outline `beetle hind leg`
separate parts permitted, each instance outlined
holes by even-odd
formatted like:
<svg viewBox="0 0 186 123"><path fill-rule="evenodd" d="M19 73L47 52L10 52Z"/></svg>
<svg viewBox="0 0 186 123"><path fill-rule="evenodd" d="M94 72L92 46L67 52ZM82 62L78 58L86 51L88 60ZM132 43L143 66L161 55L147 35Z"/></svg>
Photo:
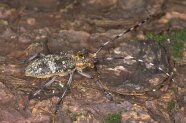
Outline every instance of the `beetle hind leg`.
<svg viewBox="0 0 186 123"><path fill-rule="evenodd" d="M71 85L72 81L73 73L71 73L69 78L67 82L63 92L60 98L57 103L55 109L55 113L54 111L55 115L59 110L60 105L63 101Z"/></svg>
<svg viewBox="0 0 186 123"><path fill-rule="evenodd" d="M21 62L26 63L28 63L32 61L37 58L41 58L45 56L45 54L41 53L35 53L35 54L26 59Z"/></svg>
<svg viewBox="0 0 186 123"><path fill-rule="evenodd" d="M31 92L28 97L28 99L24 107L25 110L28 106L30 101L31 100L38 95L38 94L49 86L55 81L56 77L55 75L52 79L47 82L36 91L35 92Z"/></svg>
<svg viewBox="0 0 186 123"><path fill-rule="evenodd" d="M112 95L107 91L105 89L99 79L97 81L96 79L96 84L97 84L100 90L103 94L108 100L112 101L113 99ZM94 79L94 77L88 74L81 71L78 71L78 73L85 77L89 79Z"/></svg>

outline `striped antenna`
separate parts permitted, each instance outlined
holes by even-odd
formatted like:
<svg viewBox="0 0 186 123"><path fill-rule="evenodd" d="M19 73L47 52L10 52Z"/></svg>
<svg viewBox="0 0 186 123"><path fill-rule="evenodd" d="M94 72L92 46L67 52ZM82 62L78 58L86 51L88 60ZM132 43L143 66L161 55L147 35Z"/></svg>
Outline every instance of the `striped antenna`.
<svg viewBox="0 0 186 123"><path fill-rule="evenodd" d="M121 33L117 35L112 39L106 42L102 45L100 47L95 53L96 56L105 46L114 41L118 39L123 36L129 32L130 32L135 29L141 26L142 25L151 18L152 15L149 14L149 17L148 17L137 24L129 28Z"/></svg>

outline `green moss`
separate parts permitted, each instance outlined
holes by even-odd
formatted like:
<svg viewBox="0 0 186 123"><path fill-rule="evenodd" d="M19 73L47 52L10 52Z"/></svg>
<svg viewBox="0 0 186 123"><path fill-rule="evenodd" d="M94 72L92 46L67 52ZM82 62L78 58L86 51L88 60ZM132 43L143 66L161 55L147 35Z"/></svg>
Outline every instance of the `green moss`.
<svg viewBox="0 0 186 123"><path fill-rule="evenodd" d="M186 42L186 29L182 29L182 30L177 31L167 35L157 34L151 33L147 33L146 36L149 40L153 40L153 41L157 42L162 45L166 40L167 42L167 39L170 39L172 46L171 44L170 48L172 52L173 58L176 60L180 60L183 56L184 45Z"/></svg>
<svg viewBox="0 0 186 123"><path fill-rule="evenodd" d="M0 26L7 26L8 25L8 21L1 19L0 20Z"/></svg>
<svg viewBox="0 0 186 123"><path fill-rule="evenodd" d="M172 87L171 90L176 94L178 92L178 88L176 87Z"/></svg>
<svg viewBox="0 0 186 123"><path fill-rule="evenodd" d="M176 32L173 32L170 37L172 41L173 40L174 41L174 45L170 48L172 48L174 58L179 59L183 57L184 44L186 43L186 29L181 30Z"/></svg>
<svg viewBox="0 0 186 123"><path fill-rule="evenodd" d="M165 40L166 42L167 36L163 35L157 35L153 33L147 33L146 36L149 40L151 40L155 41L159 43L163 43Z"/></svg>
<svg viewBox="0 0 186 123"><path fill-rule="evenodd" d="M0 3L0 9L3 9L8 8L10 7L6 4L2 3Z"/></svg>
<svg viewBox="0 0 186 123"><path fill-rule="evenodd" d="M169 102L168 101L167 109L168 111L172 111L176 106L176 102L173 100Z"/></svg>
<svg viewBox="0 0 186 123"><path fill-rule="evenodd" d="M108 115L106 119L105 118L105 123L121 123L121 117L122 119L121 114L122 113L115 113Z"/></svg>
<svg viewBox="0 0 186 123"><path fill-rule="evenodd" d="M172 39L180 42L186 42L186 29L185 29L175 32L172 33L171 36Z"/></svg>
<svg viewBox="0 0 186 123"><path fill-rule="evenodd" d="M175 60L177 60L178 58L178 60L182 58L183 56L183 52L184 46L183 48L184 44L181 42L176 42L171 48L172 52L172 56L173 55Z"/></svg>

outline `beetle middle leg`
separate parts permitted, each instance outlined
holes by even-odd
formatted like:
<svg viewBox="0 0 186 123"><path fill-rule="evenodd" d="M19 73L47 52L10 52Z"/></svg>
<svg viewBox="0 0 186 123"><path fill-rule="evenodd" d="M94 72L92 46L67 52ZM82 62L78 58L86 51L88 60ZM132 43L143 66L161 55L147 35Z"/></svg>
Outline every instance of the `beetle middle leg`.
<svg viewBox="0 0 186 123"><path fill-rule="evenodd" d="M113 100L113 98L111 94L105 90L102 84L98 78L96 81L96 83L99 87L102 92L107 99L111 101ZM79 70L78 73L83 76L89 79L94 79L94 77L90 75Z"/></svg>

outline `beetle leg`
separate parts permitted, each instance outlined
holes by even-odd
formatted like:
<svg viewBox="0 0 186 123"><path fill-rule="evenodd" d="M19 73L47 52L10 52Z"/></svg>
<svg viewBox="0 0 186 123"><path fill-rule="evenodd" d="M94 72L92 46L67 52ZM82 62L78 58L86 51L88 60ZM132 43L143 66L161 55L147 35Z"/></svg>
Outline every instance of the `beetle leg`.
<svg viewBox="0 0 186 123"><path fill-rule="evenodd" d="M71 85L73 74L74 73L71 73L67 83L64 89L64 91L61 96L59 101L57 103L55 109L55 114L58 112L59 108L60 105L66 95L67 92Z"/></svg>
<svg viewBox="0 0 186 123"><path fill-rule="evenodd" d="M38 90L32 94L31 95L30 99L38 95L41 91L45 89L49 86L55 81L56 77L55 75L51 80L48 81L45 85L41 86L39 90Z"/></svg>
<svg viewBox="0 0 186 123"><path fill-rule="evenodd" d="M40 87L40 89L33 93L31 92L28 97L28 99L25 104L24 109L26 109L28 107L29 103L29 101L39 94L40 92L49 86L55 81L56 77L55 75L51 80L50 80L44 85Z"/></svg>
<svg viewBox="0 0 186 123"><path fill-rule="evenodd" d="M78 70L78 73L83 76L89 79L93 79L93 76L90 75L81 71L82 70Z"/></svg>
<svg viewBox="0 0 186 123"><path fill-rule="evenodd" d="M51 80L48 81L45 85L41 86L38 90L33 93L30 93L29 98L28 96L28 100L30 100L34 98L36 96L43 90L47 88L49 86L55 81L56 77L55 75Z"/></svg>
<svg viewBox="0 0 186 123"><path fill-rule="evenodd" d="M42 53L37 53L33 55L27 59L22 62L27 63L33 60L38 57L44 57L46 55Z"/></svg>
<svg viewBox="0 0 186 123"><path fill-rule="evenodd" d="M104 95L108 100L112 101L113 99L112 95L104 89L104 88L101 82L99 81L101 80L96 80L96 84L97 84ZM78 71L78 73L85 77L89 79L94 79L94 77L88 74L81 71Z"/></svg>
<svg viewBox="0 0 186 123"><path fill-rule="evenodd" d="M44 57L46 55L42 53L37 53L35 54L28 59L28 61L31 61L37 57Z"/></svg>
<svg viewBox="0 0 186 123"><path fill-rule="evenodd" d="M126 58L121 56L120 56L118 57L108 57L103 59L103 61L107 61L118 60L122 60Z"/></svg>
<svg viewBox="0 0 186 123"><path fill-rule="evenodd" d="M96 80L96 84L98 85L100 89L108 100L112 101L113 99L112 95L110 93L105 90L100 80Z"/></svg>

